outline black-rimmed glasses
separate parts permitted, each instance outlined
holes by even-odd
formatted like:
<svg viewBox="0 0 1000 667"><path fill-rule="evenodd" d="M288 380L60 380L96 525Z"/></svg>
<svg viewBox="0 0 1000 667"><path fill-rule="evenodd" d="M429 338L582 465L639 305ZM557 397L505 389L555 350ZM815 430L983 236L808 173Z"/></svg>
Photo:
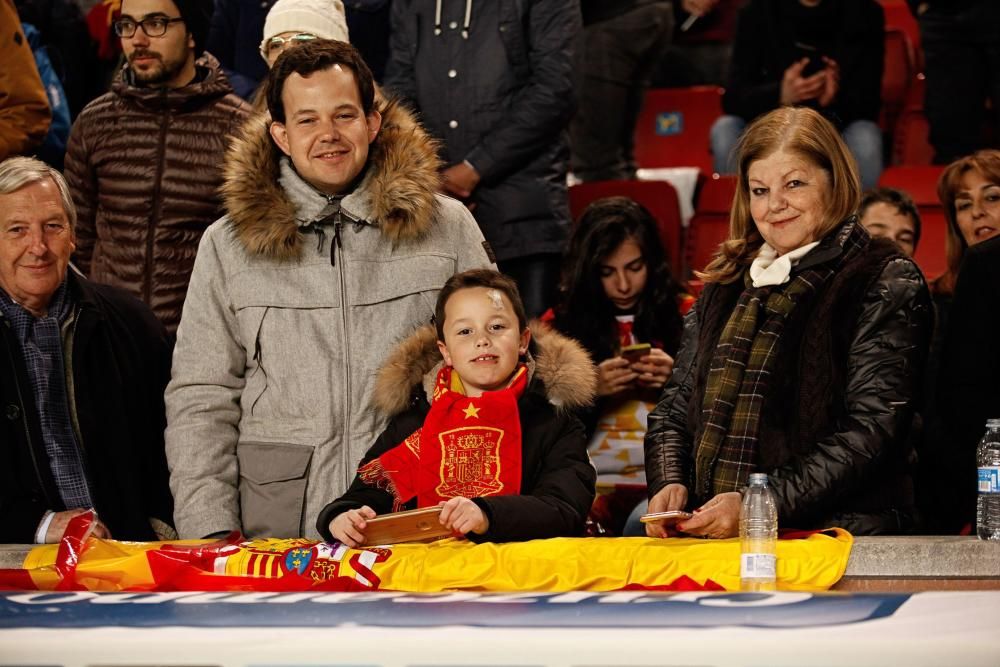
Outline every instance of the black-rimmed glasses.
<svg viewBox="0 0 1000 667"><path fill-rule="evenodd" d="M149 37L159 37L165 35L170 23L181 22L185 20L181 17L172 18L159 16L146 18L140 21L136 21L132 19L120 19L114 22L113 26L116 34L120 37L129 38L133 37L137 29L141 27L144 33Z"/></svg>

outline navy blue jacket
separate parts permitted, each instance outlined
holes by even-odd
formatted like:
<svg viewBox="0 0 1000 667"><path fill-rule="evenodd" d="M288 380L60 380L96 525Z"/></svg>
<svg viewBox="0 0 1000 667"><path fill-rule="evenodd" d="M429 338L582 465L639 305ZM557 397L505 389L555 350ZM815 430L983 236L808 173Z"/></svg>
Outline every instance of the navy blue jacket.
<svg viewBox="0 0 1000 667"><path fill-rule="evenodd" d="M385 86L412 104L429 132L442 141L441 158L449 165L468 160L480 174L482 180L472 196L473 214L500 261L541 253L561 253L570 222L565 180L568 167L568 143L565 130L574 109L572 70L574 43L582 29L579 0L500 0L471 3L468 39L462 37L466 11L465 0L442 0L441 34L435 34L435 3L412 0L395 0L391 16L390 59L386 69Z"/></svg>

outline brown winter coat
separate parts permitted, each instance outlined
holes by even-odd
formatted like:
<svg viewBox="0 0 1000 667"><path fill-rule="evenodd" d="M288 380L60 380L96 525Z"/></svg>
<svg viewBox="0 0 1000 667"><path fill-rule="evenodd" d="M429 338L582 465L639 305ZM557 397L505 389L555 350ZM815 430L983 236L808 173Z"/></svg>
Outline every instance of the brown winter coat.
<svg viewBox="0 0 1000 667"><path fill-rule="evenodd" d="M197 61L198 75L194 83L174 90L132 86L129 68L124 69L112 86L111 91L86 106L72 128L66 159L66 174L78 212L76 265L94 281L123 287L147 303L172 333L177 327L200 238L206 227L222 215L223 207L218 191L223 179L222 166L229 140L249 114L250 108L235 95L214 57L206 53Z"/></svg>
<svg viewBox="0 0 1000 667"><path fill-rule="evenodd" d="M22 31L16 8L11 0L0 0L0 76L0 160L27 152L41 144L49 128L51 117L47 97L38 73L30 46Z"/></svg>

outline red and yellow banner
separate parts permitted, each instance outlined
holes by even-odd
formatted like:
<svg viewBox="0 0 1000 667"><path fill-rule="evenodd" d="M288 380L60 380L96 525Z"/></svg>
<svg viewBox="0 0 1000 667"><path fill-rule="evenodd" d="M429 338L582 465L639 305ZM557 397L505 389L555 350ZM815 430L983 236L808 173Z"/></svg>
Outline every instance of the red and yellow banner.
<svg viewBox="0 0 1000 667"><path fill-rule="evenodd" d="M739 539L709 540L686 538L559 538L507 544L475 544L453 538L431 543L355 549L305 539L272 539L242 540L238 534L216 542L202 540L142 543L95 539L77 525L60 544L34 547L25 558L22 569L0 570L0 589L123 591L230 590L234 591L377 590L436 592L451 590L560 592L564 591L669 590L739 590ZM778 590L819 591L831 588L845 572L852 542L850 534L840 528L821 532L805 533L777 542Z"/></svg>

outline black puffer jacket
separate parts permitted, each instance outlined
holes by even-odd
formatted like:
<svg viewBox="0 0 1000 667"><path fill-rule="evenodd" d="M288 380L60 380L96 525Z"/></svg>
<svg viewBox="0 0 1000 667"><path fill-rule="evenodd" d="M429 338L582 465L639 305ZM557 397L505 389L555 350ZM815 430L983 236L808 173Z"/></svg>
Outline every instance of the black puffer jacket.
<svg viewBox="0 0 1000 667"><path fill-rule="evenodd" d="M813 299L796 307L787 323L762 410L757 469L768 474L778 501L779 521L784 527L809 528L840 526L856 534L912 532L916 519L909 468L912 452L908 436L931 328L930 298L920 269L889 243L876 238L867 250L845 265ZM701 404L712 353L742 289L742 279L728 285L709 284L687 317L683 339L671 379L650 419L645 445L649 497L671 483L687 485L693 508L708 500L710 492L693 488L694 444L702 426ZM837 241L842 225L799 263L800 271Z"/></svg>

